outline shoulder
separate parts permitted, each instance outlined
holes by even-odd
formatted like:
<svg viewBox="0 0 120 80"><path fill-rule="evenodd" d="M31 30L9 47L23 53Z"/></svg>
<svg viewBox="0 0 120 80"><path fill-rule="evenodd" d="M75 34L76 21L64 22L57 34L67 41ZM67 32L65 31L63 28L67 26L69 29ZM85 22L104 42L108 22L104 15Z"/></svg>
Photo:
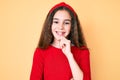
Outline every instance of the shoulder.
<svg viewBox="0 0 120 80"><path fill-rule="evenodd" d="M80 47L72 46L72 51L74 54L78 54L81 55L85 54L89 55L90 53L89 54L89 49L85 46Z"/></svg>
<svg viewBox="0 0 120 80"><path fill-rule="evenodd" d="M84 46L80 48L76 47L72 47L72 53L74 57L77 62L83 61L87 61L89 59L90 55L89 49L86 47Z"/></svg>
<svg viewBox="0 0 120 80"><path fill-rule="evenodd" d="M43 57L44 53L45 50L40 48L36 48L34 52L34 57L41 57L39 56Z"/></svg>
<svg viewBox="0 0 120 80"><path fill-rule="evenodd" d="M34 52L34 53L39 54L44 51L42 50L44 49L38 48L36 48Z"/></svg>
<svg viewBox="0 0 120 80"><path fill-rule="evenodd" d="M45 50L46 49L44 49L37 47L35 50L35 52L41 52Z"/></svg>
<svg viewBox="0 0 120 80"><path fill-rule="evenodd" d="M89 49L85 46L78 47L74 46L72 46L73 51L74 50L81 51L88 51Z"/></svg>
<svg viewBox="0 0 120 80"><path fill-rule="evenodd" d="M48 48L42 49L44 48L37 47L34 52L34 55L47 55L45 54L52 52L50 51L54 51L53 50L49 45Z"/></svg>

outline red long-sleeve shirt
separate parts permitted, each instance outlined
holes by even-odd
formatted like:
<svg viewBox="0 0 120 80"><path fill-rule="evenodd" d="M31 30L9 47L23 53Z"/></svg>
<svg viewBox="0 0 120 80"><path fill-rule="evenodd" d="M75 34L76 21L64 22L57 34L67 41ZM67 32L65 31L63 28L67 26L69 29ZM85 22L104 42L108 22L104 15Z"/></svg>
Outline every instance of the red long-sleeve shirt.
<svg viewBox="0 0 120 80"><path fill-rule="evenodd" d="M61 49L53 47L54 46L49 46L48 48L44 50L44 49L37 48L34 53L33 62L30 78L30 80L70 80L72 77L72 75L70 67L68 61L66 57L62 51ZM71 49L72 55L73 53L74 58L82 71L83 71L84 79L82 80L91 80L90 71L90 66L89 55L89 51L86 47L86 49L80 49L74 46L72 46Z"/></svg>

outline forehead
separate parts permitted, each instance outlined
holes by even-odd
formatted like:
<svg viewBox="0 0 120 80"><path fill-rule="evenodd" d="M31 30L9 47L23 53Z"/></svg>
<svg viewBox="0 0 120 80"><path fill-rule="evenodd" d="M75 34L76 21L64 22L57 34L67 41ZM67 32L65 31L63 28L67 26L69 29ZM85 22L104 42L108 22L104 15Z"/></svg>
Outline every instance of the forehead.
<svg viewBox="0 0 120 80"><path fill-rule="evenodd" d="M54 18L57 19L70 19L71 21L71 17L68 11L64 10L58 10L53 17L54 20Z"/></svg>

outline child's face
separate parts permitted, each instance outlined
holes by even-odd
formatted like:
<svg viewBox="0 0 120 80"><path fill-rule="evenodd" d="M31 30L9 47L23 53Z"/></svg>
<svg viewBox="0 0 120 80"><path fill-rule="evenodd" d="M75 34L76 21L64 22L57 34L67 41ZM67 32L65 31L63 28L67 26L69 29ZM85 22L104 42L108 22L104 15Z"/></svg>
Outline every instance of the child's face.
<svg viewBox="0 0 120 80"><path fill-rule="evenodd" d="M54 40L60 40L61 38L61 36L66 37L69 35L71 27L71 17L69 13L67 11L63 10L60 10L56 12L53 18L52 28L52 32L54 37Z"/></svg>

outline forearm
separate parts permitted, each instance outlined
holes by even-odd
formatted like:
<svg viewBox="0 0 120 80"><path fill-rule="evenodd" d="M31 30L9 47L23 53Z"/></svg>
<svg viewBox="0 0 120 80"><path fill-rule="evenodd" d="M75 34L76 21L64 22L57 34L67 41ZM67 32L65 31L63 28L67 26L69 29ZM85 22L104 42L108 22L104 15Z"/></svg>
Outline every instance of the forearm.
<svg viewBox="0 0 120 80"><path fill-rule="evenodd" d="M68 56L67 56L70 67L72 72L73 78L75 80L83 80L83 72L82 71L76 62L72 54L72 53Z"/></svg>

